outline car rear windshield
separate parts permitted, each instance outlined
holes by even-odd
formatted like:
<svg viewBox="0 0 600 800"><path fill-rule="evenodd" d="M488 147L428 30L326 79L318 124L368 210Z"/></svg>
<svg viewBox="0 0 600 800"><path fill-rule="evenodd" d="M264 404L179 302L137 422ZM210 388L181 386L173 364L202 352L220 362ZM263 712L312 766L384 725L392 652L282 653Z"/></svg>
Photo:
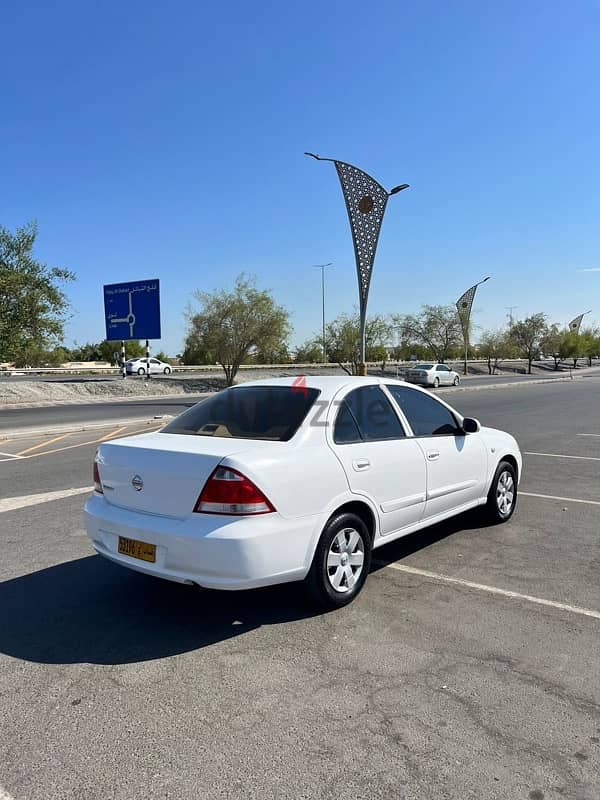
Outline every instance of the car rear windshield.
<svg viewBox="0 0 600 800"><path fill-rule="evenodd" d="M162 429L162 433L210 436L278 441L288 441L295 434L320 392L313 388L290 386L255 386L226 389L192 407Z"/></svg>
<svg viewBox="0 0 600 800"><path fill-rule="evenodd" d="M431 364L420 364L416 366L415 365L414 369L427 370L428 370L432 369L433 365Z"/></svg>

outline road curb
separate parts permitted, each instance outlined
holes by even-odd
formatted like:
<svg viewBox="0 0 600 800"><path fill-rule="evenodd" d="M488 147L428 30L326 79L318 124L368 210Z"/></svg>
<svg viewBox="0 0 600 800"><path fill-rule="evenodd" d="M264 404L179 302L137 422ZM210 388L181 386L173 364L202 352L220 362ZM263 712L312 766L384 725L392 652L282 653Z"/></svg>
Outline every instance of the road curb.
<svg viewBox="0 0 600 800"><path fill-rule="evenodd" d="M464 386L441 388L435 391L437 394L446 393L454 393L463 391L481 391L493 389L518 388L526 387L534 385L560 383L578 381L592 377L600 377L600 376L581 375L570 377L551 378L527 380L494 384L489 384L478 386Z"/></svg>
<svg viewBox="0 0 600 800"><path fill-rule="evenodd" d="M100 405L104 403L113 403L146 400L168 400L173 398L194 397L200 397L210 394L210 392L185 392L181 393L171 393L156 395L146 395L108 396L98 397L80 398L76 397L63 400L35 401L16 402L14 403L0 403L0 411L8 411L12 409L58 407L76 405Z"/></svg>

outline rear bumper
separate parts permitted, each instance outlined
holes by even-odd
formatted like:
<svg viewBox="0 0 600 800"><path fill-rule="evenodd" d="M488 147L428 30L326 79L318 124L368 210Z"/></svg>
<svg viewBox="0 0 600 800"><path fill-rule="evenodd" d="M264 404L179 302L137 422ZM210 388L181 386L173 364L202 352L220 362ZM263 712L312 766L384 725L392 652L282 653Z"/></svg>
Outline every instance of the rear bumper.
<svg viewBox="0 0 600 800"><path fill-rule="evenodd" d="M432 384L432 383L427 376L419 377L421 376L410 376L406 375L403 379L407 382L426 386Z"/></svg>
<svg viewBox="0 0 600 800"><path fill-rule="evenodd" d="M198 514L182 520L131 511L111 505L100 494L93 494L85 505L85 527L94 548L99 554L130 569L181 583L193 583L206 588L234 590L250 588L304 579L310 566L318 533L319 517L310 516L289 520L276 513L242 518ZM118 553L119 535L156 545L156 563L149 563Z"/></svg>

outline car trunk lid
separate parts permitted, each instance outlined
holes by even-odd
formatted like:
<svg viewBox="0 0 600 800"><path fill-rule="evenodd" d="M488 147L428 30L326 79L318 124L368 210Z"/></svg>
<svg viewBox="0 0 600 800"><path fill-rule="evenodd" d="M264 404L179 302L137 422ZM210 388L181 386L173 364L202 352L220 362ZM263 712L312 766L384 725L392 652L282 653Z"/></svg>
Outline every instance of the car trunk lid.
<svg viewBox="0 0 600 800"><path fill-rule="evenodd" d="M150 433L101 444L97 457L101 480L107 502L119 507L136 511L181 519L190 515L205 483L216 467L225 457L252 449L273 446L273 442L216 437L158 433Z"/></svg>

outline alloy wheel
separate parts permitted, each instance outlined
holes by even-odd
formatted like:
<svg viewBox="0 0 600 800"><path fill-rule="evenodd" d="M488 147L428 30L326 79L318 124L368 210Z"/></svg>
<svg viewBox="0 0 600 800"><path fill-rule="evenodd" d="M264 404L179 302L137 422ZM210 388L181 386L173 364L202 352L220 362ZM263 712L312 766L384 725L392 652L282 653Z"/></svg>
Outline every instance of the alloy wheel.
<svg viewBox="0 0 600 800"><path fill-rule="evenodd" d="M499 512L504 517L508 516L511 512L514 500L514 478L508 470L504 470L498 478L496 493L496 501Z"/></svg>
<svg viewBox="0 0 600 800"><path fill-rule="evenodd" d="M333 539L327 557L327 574L330 585L336 592L343 593L351 591L363 571L365 556L364 542L361 535L353 528L348 527L341 530Z"/></svg>

